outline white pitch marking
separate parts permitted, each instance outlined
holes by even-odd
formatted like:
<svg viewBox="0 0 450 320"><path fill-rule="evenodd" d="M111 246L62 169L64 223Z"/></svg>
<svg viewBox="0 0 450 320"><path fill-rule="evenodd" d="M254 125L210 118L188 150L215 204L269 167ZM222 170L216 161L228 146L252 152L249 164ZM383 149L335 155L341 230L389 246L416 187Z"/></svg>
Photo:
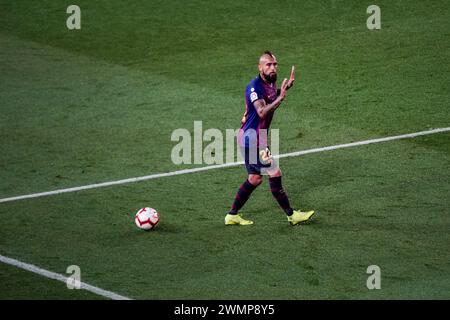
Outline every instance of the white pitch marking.
<svg viewBox="0 0 450 320"><path fill-rule="evenodd" d="M15 259L0 255L0 262L20 268L31 272L51 279L60 281L66 283L69 278L63 275L46 270L38 267L34 265L28 264ZM81 289L86 290L98 295L114 300L131 300L130 298L96 287L83 282L81 282Z"/></svg>
<svg viewBox="0 0 450 320"><path fill-rule="evenodd" d="M18 196L0 199L0 203L2 203L14 201L60 194L85 190L125 184L173 176L198 172L242 165L245 162L237 162L214 165L203 167L187 169L164 173L155 174L144 176L113 181L94 184L64 189ZM411 138L438 133L446 132L450 132L450 127L446 127L413 133L374 139L367 140L344 144L317 148L294 152L279 155L273 157L278 158L294 157L308 154L358 146L403 139Z"/></svg>

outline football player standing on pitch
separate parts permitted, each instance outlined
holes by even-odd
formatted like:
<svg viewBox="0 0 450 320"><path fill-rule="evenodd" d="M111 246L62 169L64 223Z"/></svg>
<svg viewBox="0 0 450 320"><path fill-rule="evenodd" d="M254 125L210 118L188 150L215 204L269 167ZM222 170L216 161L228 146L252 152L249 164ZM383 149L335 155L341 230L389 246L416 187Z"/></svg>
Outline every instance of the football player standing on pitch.
<svg viewBox="0 0 450 320"><path fill-rule="evenodd" d="M249 83L246 89L246 109L239 134L238 142L243 152L248 178L240 187L236 195L231 209L225 218L225 225L250 225L254 222L243 218L238 212L244 205L252 193L263 181L263 174L268 174L271 193L285 213L290 224L295 225L309 220L315 211L304 212L291 209L288 197L283 188L281 180L282 174L280 168L276 165L266 144L263 140L267 140L267 133L263 138L261 132L268 132L275 110L280 106L286 95L286 91L293 87L295 79L295 70L293 66L289 79L284 79L278 91L276 85L278 64L276 58L269 50L260 57L258 66L259 75Z"/></svg>

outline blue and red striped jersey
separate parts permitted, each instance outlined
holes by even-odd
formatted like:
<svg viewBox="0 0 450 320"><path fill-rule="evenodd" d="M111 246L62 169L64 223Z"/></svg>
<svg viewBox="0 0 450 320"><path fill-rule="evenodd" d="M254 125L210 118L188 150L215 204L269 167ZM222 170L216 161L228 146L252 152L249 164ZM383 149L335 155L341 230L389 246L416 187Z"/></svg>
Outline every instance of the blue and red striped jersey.
<svg viewBox="0 0 450 320"><path fill-rule="evenodd" d="M241 121L242 125L239 134L239 144L246 147L250 146L254 140L259 145L259 134L261 129L266 129L268 132L273 116L273 111L267 114L264 119L260 118L253 103L257 100L262 99L268 104L269 104L276 100L277 96L277 88L275 83L271 84L265 83L259 74L258 76L251 81L246 88L245 93L246 111ZM256 141L251 137L253 132L256 132Z"/></svg>

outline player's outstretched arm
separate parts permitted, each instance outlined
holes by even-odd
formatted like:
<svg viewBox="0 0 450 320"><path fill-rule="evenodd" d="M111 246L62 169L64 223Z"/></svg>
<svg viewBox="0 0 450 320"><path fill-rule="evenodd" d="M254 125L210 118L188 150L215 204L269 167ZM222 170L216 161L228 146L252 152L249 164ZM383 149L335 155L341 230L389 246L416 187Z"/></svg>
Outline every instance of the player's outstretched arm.
<svg viewBox="0 0 450 320"><path fill-rule="evenodd" d="M273 103L267 105L265 101L263 99L255 100L254 105L258 114L260 118L264 119L269 112L273 111L277 108L278 108L281 103L284 99L286 95L287 86L288 82L288 79L284 79L281 86L280 93L276 100L272 102Z"/></svg>

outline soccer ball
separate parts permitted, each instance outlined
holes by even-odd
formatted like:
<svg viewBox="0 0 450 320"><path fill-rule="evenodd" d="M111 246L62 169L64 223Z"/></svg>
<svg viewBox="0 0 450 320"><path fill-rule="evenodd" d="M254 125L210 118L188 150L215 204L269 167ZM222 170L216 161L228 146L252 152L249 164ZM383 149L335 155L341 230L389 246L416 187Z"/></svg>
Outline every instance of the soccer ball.
<svg viewBox="0 0 450 320"><path fill-rule="evenodd" d="M155 209L147 207L143 208L142 208L136 213L135 218L135 222L137 227L143 230L150 230L155 228L159 222L160 219L159 214Z"/></svg>

